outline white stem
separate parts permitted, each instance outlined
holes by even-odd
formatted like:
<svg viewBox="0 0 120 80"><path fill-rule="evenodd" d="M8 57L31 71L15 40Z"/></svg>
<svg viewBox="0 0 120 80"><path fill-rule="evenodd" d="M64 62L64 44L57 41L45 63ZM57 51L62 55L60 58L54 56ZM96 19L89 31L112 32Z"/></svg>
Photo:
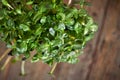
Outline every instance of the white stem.
<svg viewBox="0 0 120 80"><path fill-rule="evenodd" d="M1 68L1 70L4 70L5 68L12 58L12 56L8 56L8 57L4 64Z"/></svg>
<svg viewBox="0 0 120 80"><path fill-rule="evenodd" d="M22 61L21 68L21 75L25 75L25 68L24 70L25 65L25 61Z"/></svg>
<svg viewBox="0 0 120 80"><path fill-rule="evenodd" d="M57 65L57 61L53 66L50 72L50 74L54 74L53 73Z"/></svg>
<svg viewBox="0 0 120 80"><path fill-rule="evenodd" d="M69 0L68 3L68 5L70 5L72 1L73 0Z"/></svg>
<svg viewBox="0 0 120 80"><path fill-rule="evenodd" d="M12 49L7 49L0 58L0 61L9 53Z"/></svg>

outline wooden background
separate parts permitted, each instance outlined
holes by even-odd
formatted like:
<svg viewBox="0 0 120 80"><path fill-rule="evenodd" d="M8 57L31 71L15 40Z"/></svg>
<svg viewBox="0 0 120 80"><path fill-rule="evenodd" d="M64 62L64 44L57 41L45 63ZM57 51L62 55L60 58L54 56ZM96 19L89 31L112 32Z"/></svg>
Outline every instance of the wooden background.
<svg viewBox="0 0 120 80"><path fill-rule="evenodd" d="M10 63L6 69L7 70L1 71L0 72L0 80L120 80L120 0L87 0L89 1L93 4L91 5L93 6L87 7L87 11L88 10L90 15L93 16L94 19L99 26L99 29L94 38L94 39L89 42L86 47L83 54L79 57L80 61L79 63L75 64L60 63L57 67L54 73L55 75L55 77L51 77L51 76L46 73L48 73L50 69L49 66L40 62L35 63L31 64L28 60L25 66L25 68L27 75L25 76L24 77L19 75L20 71L20 62L14 64ZM5 44L1 42L0 43L0 56L6 49ZM0 61L0 66L3 65L5 58L1 63Z"/></svg>

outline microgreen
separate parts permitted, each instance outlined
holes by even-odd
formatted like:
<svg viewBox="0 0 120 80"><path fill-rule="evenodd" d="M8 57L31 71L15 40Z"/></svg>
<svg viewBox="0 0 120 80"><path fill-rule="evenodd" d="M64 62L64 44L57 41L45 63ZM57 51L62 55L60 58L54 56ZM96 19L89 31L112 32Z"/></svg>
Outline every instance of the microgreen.
<svg viewBox="0 0 120 80"><path fill-rule="evenodd" d="M17 55L18 56L23 55L27 59L31 56L30 51L36 50L36 54L32 57L31 61L34 62L41 61L50 65L52 65L55 63L65 62L70 63L74 63L78 62L78 57L82 52L82 51L86 44L93 36L97 29L97 25L95 23L92 18L83 7L84 3L84 0L81 0L79 6L80 4L80 9L78 9L73 6L69 6L66 4L64 4L62 0L2 0L0 3L0 40L6 42L8 48L12 49L12 54L13 56Z"/></svg>

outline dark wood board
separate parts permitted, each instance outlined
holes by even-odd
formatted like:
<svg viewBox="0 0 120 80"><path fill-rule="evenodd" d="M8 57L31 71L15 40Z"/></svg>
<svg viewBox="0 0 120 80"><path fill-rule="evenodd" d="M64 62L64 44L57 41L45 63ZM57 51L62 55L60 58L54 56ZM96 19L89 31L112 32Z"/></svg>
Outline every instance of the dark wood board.
<svg viewBox="0 0 120 80"><path fill-rule="evenodd" d="M19 75L20 71L20 63L22 62L14 63L16 64L10 63L8 66L5 71L0 71L0 80L120 80L120 0L89 0L87 1L91 2L92 6L86 8L91 16L93 16L94 20L95 20L99 27L98 31L95 36L91 41L89 41L84 50L84 54L83 54L79 57L80 61L79 63L75 64L59 63L54 73L55 75L55 77L54 78L47 74L49 73L50 68L48 65L41 63L43 62L31 63L30 63L29 59L26 63L25 68L27 75L25 76L21 76ZM0 57L2 54L6 49L5 44L1 42L0 43ZM5 57L5 58L1 63L0 61L0 66L3 65L4 62L7 57Z"/></svg>

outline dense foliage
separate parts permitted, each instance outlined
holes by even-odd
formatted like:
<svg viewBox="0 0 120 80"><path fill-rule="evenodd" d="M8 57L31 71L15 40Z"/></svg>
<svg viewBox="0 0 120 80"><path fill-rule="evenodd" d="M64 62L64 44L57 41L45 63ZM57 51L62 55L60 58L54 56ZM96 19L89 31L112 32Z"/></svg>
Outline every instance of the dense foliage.
<svg viewBox="0 0 120 80"><path fill-rule="evenodd" d="M7 47L12 49L12 55L15 56L23 55L26 59L30 57L30 51L36 50L36 54L32 57L32 62L35 62L40 60L47 64L51 65L55 62L62 62L75 63L78 61L77 57L81 54L83 49L85 46L86 42L87 42L93 37L94 33L97 29L97 27L92 18L88 14L86 10L85 10L83 6L84 4L84 0L80 0L80 9L75 8L74 6L70 6L66 4L64 4L62 0L1 0L0 5L0 40L6 41Z"/></svg>

